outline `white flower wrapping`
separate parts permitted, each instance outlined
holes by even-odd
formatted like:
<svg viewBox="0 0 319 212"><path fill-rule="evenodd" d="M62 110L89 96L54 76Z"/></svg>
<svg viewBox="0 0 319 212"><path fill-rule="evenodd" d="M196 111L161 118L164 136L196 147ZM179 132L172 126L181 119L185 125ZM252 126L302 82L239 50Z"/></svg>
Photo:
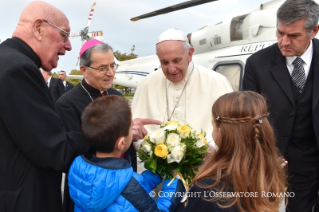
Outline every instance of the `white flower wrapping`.
<svg viewBox="0 0 319 212"><path fill-rule="evenodd" d="M153 143L157 144L157 145L161 143L164 143L165 139L165 130L164 130L161 128L157 130L150 134L150 141Z"/></svg>

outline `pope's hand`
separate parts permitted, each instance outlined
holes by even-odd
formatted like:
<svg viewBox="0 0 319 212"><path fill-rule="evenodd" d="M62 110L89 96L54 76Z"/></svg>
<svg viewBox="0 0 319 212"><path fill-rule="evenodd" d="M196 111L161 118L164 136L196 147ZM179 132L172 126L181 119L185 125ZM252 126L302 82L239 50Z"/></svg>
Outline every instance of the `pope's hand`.
<svg viewBox="0 0 319 212"><path fill-rule="evenodd" d="M133 121L132 133L133 135L133 141L138 141L136 140L142 139L148 134L147 130L144 127L144 125L153 124L157 125L161 125L162 123L162 122L157 120L146 118L135 118Z"/></svg>

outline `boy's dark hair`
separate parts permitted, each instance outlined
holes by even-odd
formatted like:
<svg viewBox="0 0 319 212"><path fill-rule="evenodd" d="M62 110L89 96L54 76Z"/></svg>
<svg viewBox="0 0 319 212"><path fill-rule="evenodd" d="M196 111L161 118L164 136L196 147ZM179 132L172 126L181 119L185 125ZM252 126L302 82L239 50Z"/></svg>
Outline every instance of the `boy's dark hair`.
<svg viewBox="0 0 319 212"><path fill-rule="evenodd" d="M115 95L110 95L95 100L87 106L82 115L82 131L84 136L90 143L94 147L96 151L100 152L109 153L113 152L116 141L119 137L128 136L130 127L132 123L132 118L131 109L127 101L124 97Z"/></svg>

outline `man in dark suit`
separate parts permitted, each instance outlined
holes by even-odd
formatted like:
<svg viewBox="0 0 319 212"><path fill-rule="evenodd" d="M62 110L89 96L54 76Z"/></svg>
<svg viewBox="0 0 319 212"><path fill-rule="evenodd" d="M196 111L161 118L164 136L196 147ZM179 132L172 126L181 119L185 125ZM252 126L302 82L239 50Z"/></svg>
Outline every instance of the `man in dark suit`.
<svg viewBox="0 0 319 212"><path fill-rule="evenodd" d="M4 101L0 101L0 211L11 212L17 211L48 212L62 211L61 184L62 172L67 172L75 156L88 152L89 146L81 132L66 132L62 121L57 113L48 88L39 70L40 66L47 72L57 67L59 56L63 55L72 48L69 38L70 25L67 17L58 9L42 1L33 1L22 12L18 24L10 38L0 44L0 98Z"/></svg>
<svg viewBox="0 0 319 212"><path fill-rule="evenodd" d="M310 212L315 205L317 200L319 184L319 153L318 149L319 141L319 106L318 102L319 98L319 42L315 37L319 28L318 23L319 7L313 0L288 0L277 10L277 37L278 43L254 54L248 59L246 64L243 82L243 86L244 90L252 90L262 94L266 97L268 103L270 114L270 119L276 133L278 148L288 162L288 169L289 173L288 182L288 191L294 192L295 197L289 198L288 203L287 211Z"/></svg>
<svg viewBox="0 0 319 212"><path fill-rule="evenodd" d="M47 72L41 69L41 72L43 76L45 81L48 86L51 96L54 102L56 102L64 93L65 92L63 84L61 79L56 78L52 77L52 73L51 72Z"/></svg>
<svg viewBox="0 0 319 212"><path fill-rule="evenodd" d="M74 87L73 84L67 81L66 80L67 76L65 71L61 70L59 73L59 77L62 81L64 86L65 92L67 92Z"/></svg>

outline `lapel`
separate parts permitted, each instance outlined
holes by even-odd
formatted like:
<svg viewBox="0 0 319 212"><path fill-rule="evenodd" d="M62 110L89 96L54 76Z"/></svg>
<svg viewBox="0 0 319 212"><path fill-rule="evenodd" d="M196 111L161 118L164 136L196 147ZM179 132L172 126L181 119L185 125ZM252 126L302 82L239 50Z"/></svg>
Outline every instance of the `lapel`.
<svg viewBox="0 0 319 212"><path fill-rule="evenodd" d="M290 76L286 65L286 61L284 56L282 56L282 55L278 47L277 46L273 59L274 65L272 69L270 70L275 80L279 85L285 94L289 99L293 105L295 104L294 101L293 93L291 87L290 80Z"/></svg>
<svg viewBox="0 0 319 212"><path fill-rule="evenodd" d="M319 60L318 62L319 54L319 40L315 39L313 39L313 49L314 49L312 61L313 69L313 80L312 103L312 111L314 111L315 110L319 100Z"/></svg>

